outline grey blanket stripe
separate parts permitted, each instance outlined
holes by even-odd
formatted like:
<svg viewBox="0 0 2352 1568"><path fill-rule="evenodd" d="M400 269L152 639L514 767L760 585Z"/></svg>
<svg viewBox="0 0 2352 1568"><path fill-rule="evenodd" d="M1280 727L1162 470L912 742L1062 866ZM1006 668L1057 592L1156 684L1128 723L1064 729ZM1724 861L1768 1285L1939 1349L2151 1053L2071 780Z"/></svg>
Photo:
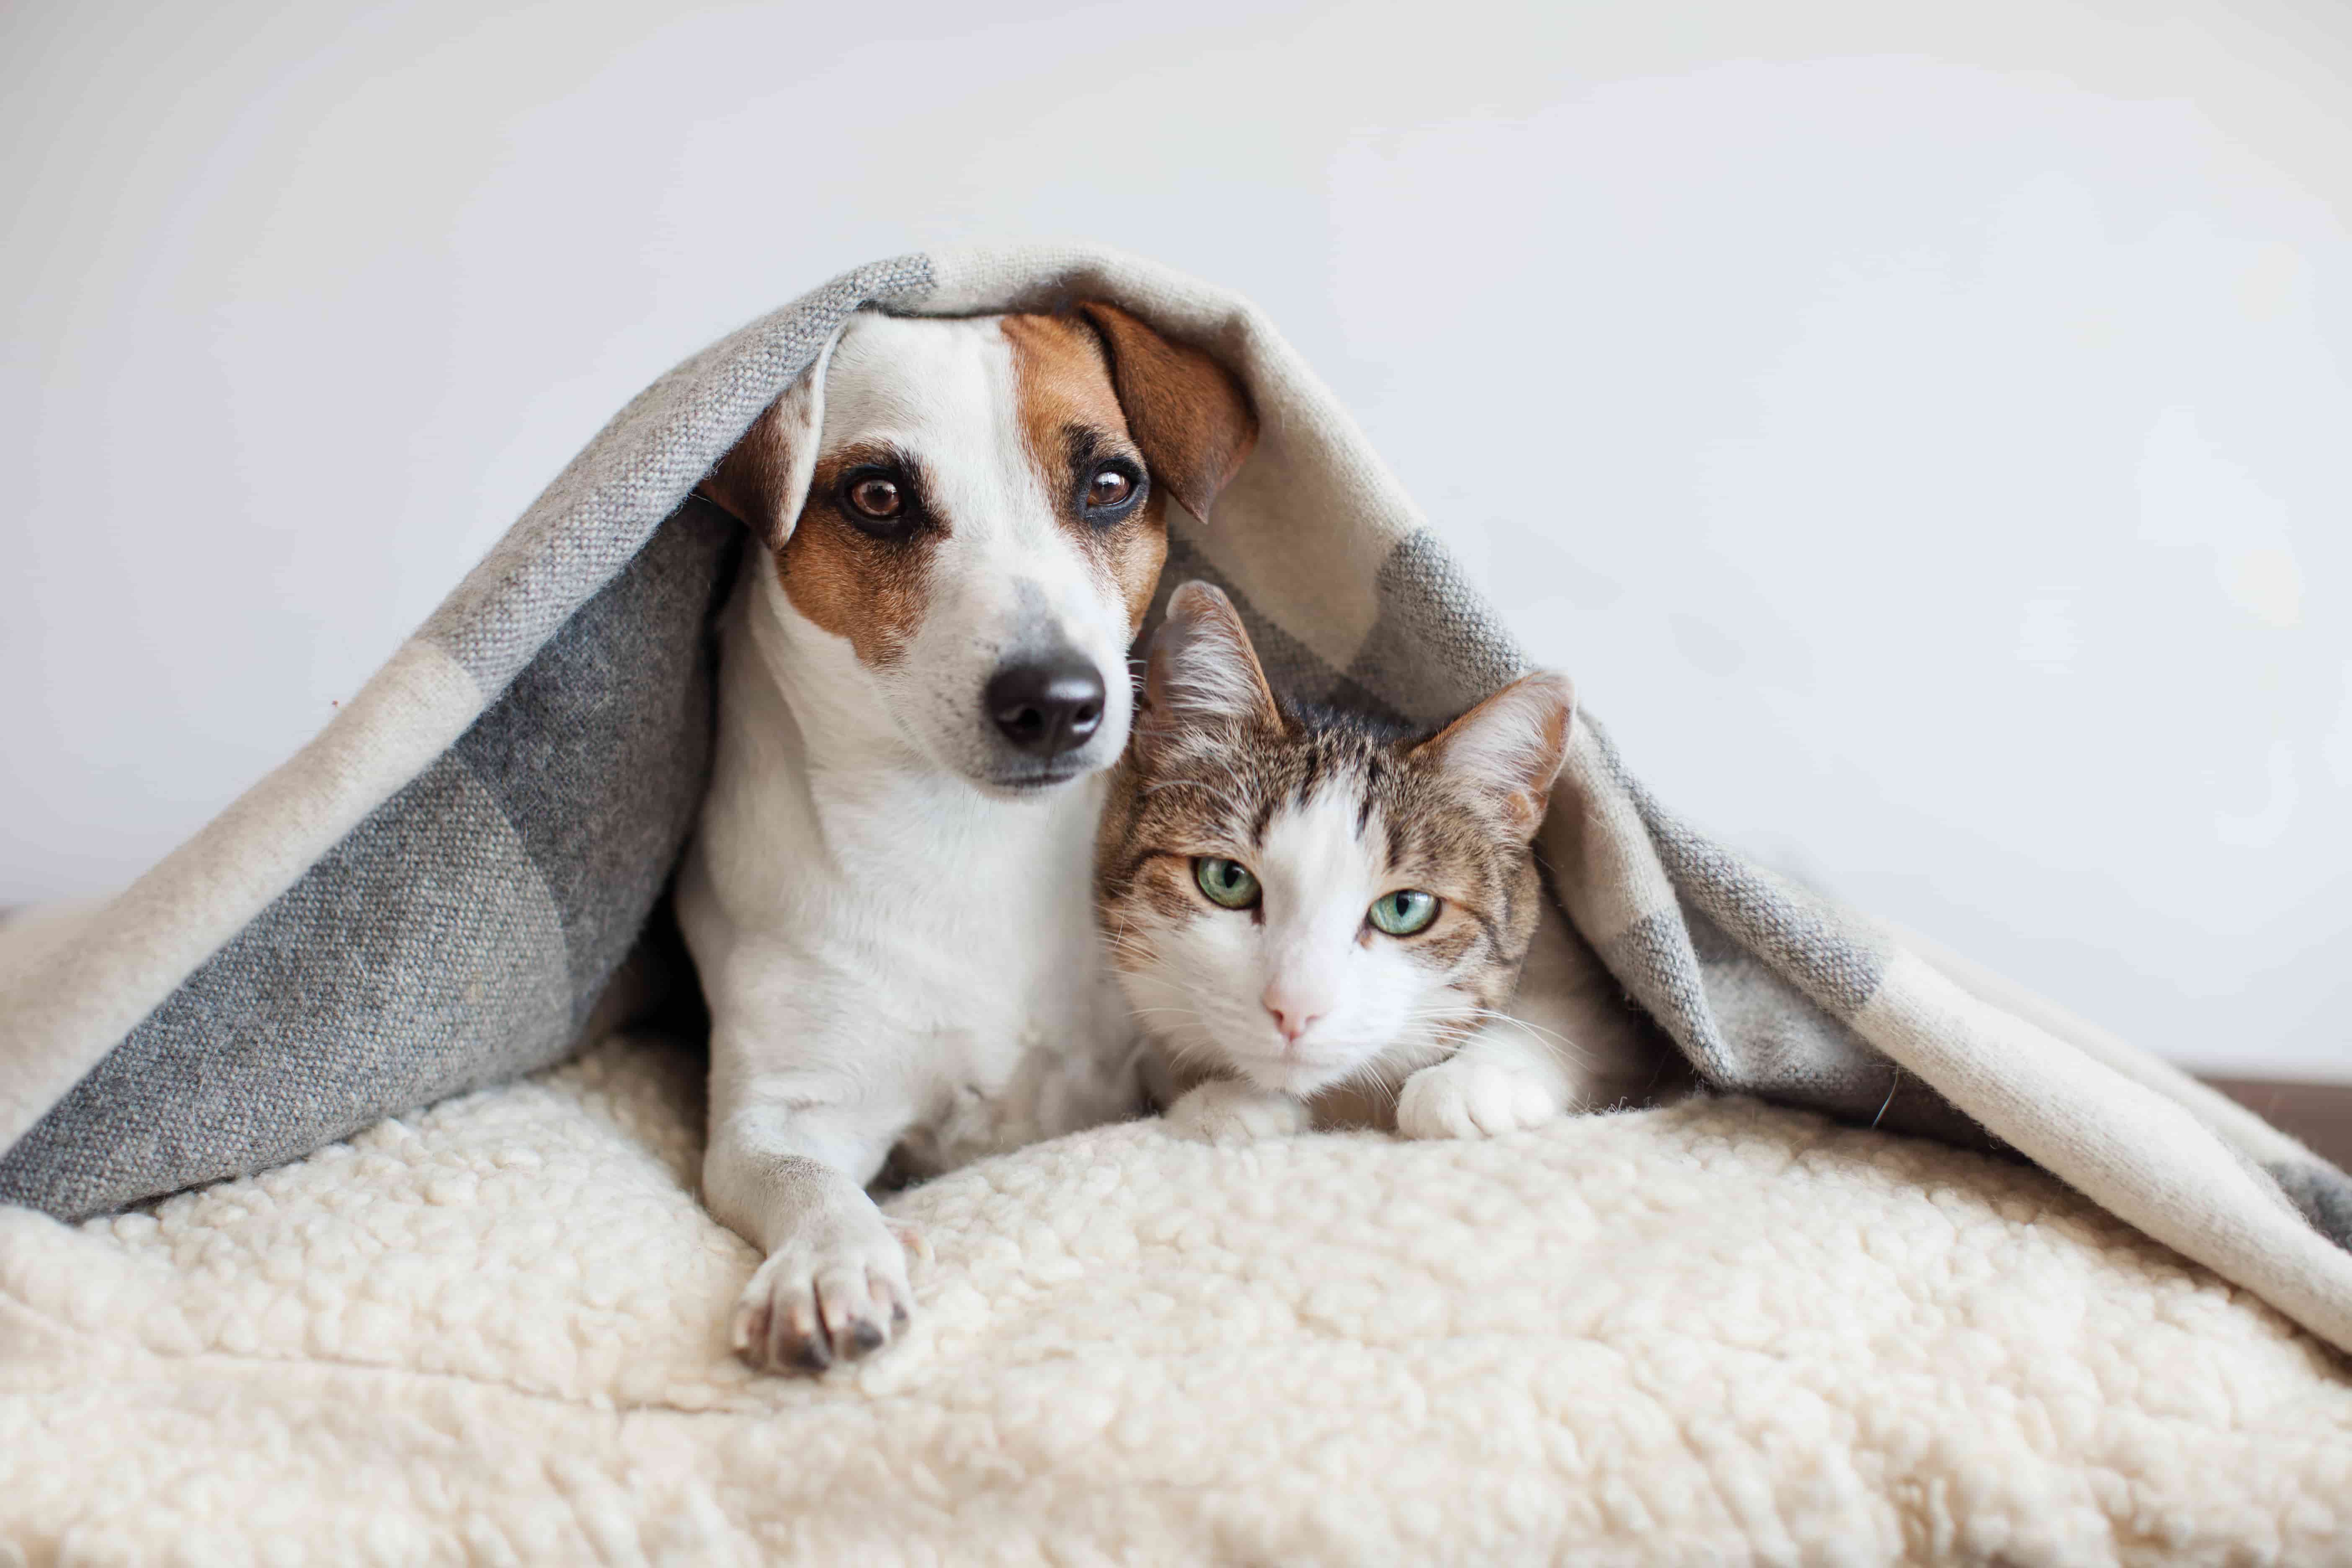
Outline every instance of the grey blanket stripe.
<svg viewBox="0 0 2352 1568"><path fill-rule="evenodd" d="M1381 614L1344 676L1354 685L1378 694L1385 704L1423 725L1444 723L1483 695L1517 678L1527 667L1517 644L1461 571L1448 547L1434 532L1425 529L1408 534L1389 554L1377 573Z"/></svg>
<svg viewBox="0 0 2352 1568"><path fill-rule="evenodd" d="M1646 917L1597 950L1604 963L1642 1006L1668 1032L1704 1079L1717 1088L1737 1090L1744 1085L1712 1010L1688 927L1678 911L1662 910Z"/></svg>
<svg viewBox="0 0 2352 1568"><path fill-rule="evenodd" d="M185 1185L266 1169L399 1110L549 1065L570 1052L600 990L633 944L689 830L706 776L712 670L705 626L719 604L740 530L714 509L696 502L583 606L441 759L377 809L178 988L0 1158L0 1198L75 1218Z"/></svg>
<svg viewBox="0 0 2352 1568"><path fill-rule="evenodd" d="M1801 985L1815 1002L1841 1018L1851 1018L1876 994L1885 973L1882 958L1860 931L1843 920L1825 902L1717 844L1663 806L1627 768L1613 743L1603 731L1597 736L1615 778L1633 801L1649 832L1660 862L1678 890L1751 952Z"/></svg>
<svg viewBox="0 0 2352 1568"><path fill-rule="evenodd" d="M2338 1246L2352 1252L2352 1175L2316 1157L2298 1163L2272 1163L2262 1167L2312 1225Z"/></svg>

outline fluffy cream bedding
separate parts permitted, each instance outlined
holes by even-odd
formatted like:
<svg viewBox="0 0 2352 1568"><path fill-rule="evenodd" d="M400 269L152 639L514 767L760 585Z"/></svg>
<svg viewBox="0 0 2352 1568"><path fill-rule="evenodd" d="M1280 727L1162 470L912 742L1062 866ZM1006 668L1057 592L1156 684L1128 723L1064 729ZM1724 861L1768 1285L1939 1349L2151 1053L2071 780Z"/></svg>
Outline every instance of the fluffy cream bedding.
<svg viewBox="0 0 2352 1568"><path fill-rule="evenodd" d="M904 1194L888 1206L928 1236L915 1332L888 1358L819 1384L752 1378L724 1352L721 1329L753 1256L696 1206L699 1064L663 1047L621 1040L541 1078L451 1102L276 1171L74 1229L14 1208L0 1223L0 1563L1045 1561L2210 1563L2352 1562L2352 1380L2339 1361L2263 1304L2140 1237L2040 1173L1734 1100L1574 1121L1495 1142L1440 1146L1328 1135L1218 1152L1137 1123L1034 1148Z"/></svg>

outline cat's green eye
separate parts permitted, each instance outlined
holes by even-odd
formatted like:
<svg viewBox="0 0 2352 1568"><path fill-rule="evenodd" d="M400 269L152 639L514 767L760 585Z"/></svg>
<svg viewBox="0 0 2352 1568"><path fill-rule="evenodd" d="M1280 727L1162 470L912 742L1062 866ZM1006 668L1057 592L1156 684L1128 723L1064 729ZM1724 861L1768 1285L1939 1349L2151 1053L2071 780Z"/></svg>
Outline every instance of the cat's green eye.
<svg viewBox="0 0 2352 1568"><path fill-rule="evenodd" d="M1213 902L1227 909L1241 910L1255 905L1259 897L1259 882L1254 874L1235 861L1223 858L1202 857L1193 861L1196 881L1203 893Z"/></svg>
<svg viewBox="0 0 2352 1568"><path fill-rule="evenodd" d="M1433 895L1416 889L1400 889L1383 896L1370 908L1368 918L1376 928L1388 934L1400 937L1412 935L1426 929L1435 919L1439 910L1439 901Z"/></svg>

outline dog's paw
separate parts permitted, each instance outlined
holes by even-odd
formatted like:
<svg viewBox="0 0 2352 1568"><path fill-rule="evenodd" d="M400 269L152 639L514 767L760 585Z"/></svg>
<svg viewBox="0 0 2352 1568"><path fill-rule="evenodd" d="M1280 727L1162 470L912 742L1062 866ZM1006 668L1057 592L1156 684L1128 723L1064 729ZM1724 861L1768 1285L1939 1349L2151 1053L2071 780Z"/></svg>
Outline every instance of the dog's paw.
<svg viewBox="0 0 2352 1568"><path fill-rule="evenodd" d="M1270 1094L1245 1084L1225 1080L1213 1080L1199 1085L1181 1097L1168 1113L1170 1127L1180 1136L1217 1145L1238 1144L1304 1131L1311 1125L1311 1114L1306 1104L1286 1096Z"/></svg>
<svg viewBox="0 0 2352 1568"><path fill-rule="evenodd" d="M1467 1139L1493 1136L1541 1124L1559 1115L1562 1108L1555 1092L1538 1077L1490 1063L1457 1058L1421 1069L1407 1079L1397 1104L1397 1129L1405 1137L1414 1139Z"/></svg>
<svg viewBox="0 0 2352 1568"><path fill-rule="evenodd" d="M854 1362L885 1349L910 1320L912 1305L907 1273L908 1245L920 1247L919 1238L871 1213L827 1221L815 1234L795 1237L761 1263L737 1302L731 1327L731 1347L755 1371L821 1373L837 1362Z"/></svg>

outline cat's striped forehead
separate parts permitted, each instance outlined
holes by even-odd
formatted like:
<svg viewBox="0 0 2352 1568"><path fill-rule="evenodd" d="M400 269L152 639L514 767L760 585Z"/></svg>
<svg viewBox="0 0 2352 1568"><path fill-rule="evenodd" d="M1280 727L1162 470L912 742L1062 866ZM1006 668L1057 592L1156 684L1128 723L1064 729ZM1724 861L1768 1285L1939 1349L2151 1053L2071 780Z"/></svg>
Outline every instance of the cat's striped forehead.
<svg viewBox="0 0 2352 1568"><path fill-rule="evenodd" d="M1423 736L1358 715L1318 712L1286 714L1282 728L1240 723L1199 726L1167 737L1162 744L1130 758L1124 847L1132 852L1249 856L1265 848L1272 825L1286 817L1345 814L1373 869L1450 889L1457 898L1505 900L1528 861L1525 847L1500 824L1488 796L1412 752Z"/></svg>
<svg viewBox="0 0 2352 1568"><path fill-rule="evenodd" d="M1386 825L1409 816L1416 792L1397 760L1370 735L1339 729L1303 730L1280 737L1235 726L1216 726L1182 732L1155 754L1144 784L1150 815L1159 826L1186 828L1192 837L1226 841L1235 847L1261 848L1276 816L1316 810L1350 815L1358 836L1384 832Z"/></svg>

